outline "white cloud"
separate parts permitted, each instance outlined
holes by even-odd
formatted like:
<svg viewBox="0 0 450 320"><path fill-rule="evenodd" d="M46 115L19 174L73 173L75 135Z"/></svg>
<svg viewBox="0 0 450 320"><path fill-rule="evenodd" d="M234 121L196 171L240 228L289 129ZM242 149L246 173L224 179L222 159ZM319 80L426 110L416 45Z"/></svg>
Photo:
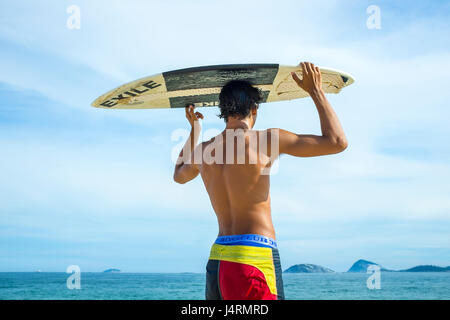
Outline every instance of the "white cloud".
<svg viewBox="0 0 450 320"><path fill-rule="evenodd" d="M2 194L4 209L12 199L26 199L27 206L48 207L57 208L65 204L89 213L109 216L123 213L125 211L133 212L140 211L144 208L156 210L152 214L156 217L165 215L164 210L174 211L176 215L185 215L187 210L192 217L201 216L198 212L204 209L208 200L205 192L198 192L201 187L199 181L196 187L183 188L172 181L173 170L169 152L165 153L166 164L161 164L161 150L149 147L146 140L134 139L132 146L128 140L115 137L113 146L107 141L98 141L86 146L77 146L63 138L45 142L28 142L12 139L0 141L5 156L1 161L3 170L0 172L3 190ZM137 153L136 148L147 149ZM72 146L66 147L65 142L69 142Z"/></svg>

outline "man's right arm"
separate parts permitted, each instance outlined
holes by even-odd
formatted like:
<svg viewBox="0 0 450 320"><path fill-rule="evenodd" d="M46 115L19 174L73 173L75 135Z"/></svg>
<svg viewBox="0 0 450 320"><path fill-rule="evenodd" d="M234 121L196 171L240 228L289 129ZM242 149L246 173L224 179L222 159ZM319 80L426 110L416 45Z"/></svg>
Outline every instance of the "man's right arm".
<svg viewBox="0 0 450 320"><path fill-rule="evenodd" d="M295 73L292 73L293 78L302 89L309 93L315 104L319 114L322 136L313 135L296 134L285 130L279 129L279 150L280 154L288 154L300 157L309 157L316 156L339 153L346 149L347 145L347 141L345 135L338 118L333 109L328 101L322 88L322 82L319 68L310 63L301 63L302 68L303 80L299 79Z"/></svg>

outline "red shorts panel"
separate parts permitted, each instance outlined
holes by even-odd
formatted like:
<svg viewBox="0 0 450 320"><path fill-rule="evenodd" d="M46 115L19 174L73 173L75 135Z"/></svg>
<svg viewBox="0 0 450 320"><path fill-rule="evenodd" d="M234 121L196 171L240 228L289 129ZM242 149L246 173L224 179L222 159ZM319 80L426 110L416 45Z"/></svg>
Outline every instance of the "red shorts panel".
<svg viewBox="0 0 450 320"><path fill-rule="evenodd" d="M257 268L253 266L236 262L220 261L219 268L219 285L222 298L226 300L277 300L277 296L271 293L263 273Z"/></svg>

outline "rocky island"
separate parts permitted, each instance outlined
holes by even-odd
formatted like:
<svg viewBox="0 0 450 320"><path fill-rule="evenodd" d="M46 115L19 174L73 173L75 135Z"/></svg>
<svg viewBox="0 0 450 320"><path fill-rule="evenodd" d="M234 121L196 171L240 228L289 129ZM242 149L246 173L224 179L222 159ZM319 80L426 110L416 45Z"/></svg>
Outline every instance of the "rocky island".
<svg viewBox="0 0 450 320"><path fill-rule="evenodd" d="M399 271L402 272L450 272L450 266L446 267L442 267L431 265L420 265L408 269L402 270Z"/></svg>
<svg viewBox="0 0 450 320"><path fill-rule="evenodd" d="M336 272L332 270L318 265L312 264L298 264L290 267L283 272L288 273L333 273Z"/></svg>
<svg viewBox="0 0 450 320"><path fill-rule="evenodd" d="M371 265L375 265L380 267L380 271L387 272L450 272L450 266L444 267L437 266L433 265L421 265L413 267L408 269L398 270L387 269L376 263L367 260L359 259L346 271L349 273L367 273L367 268ZM319 265L311 264L299 264L293 265L282 272L284 273L335 273L335 271L325 267Z"/></svg>
<svg viewBox="0 0 450 320"><path fill-rule="evenodd" d="M361 259L360 259L353 264L347 272L354 273L366 273L369 265L375 265L379 266L381 271L391 271L393 270L386 269L384 268L380 265L376 263L369 261Z"/></svg>

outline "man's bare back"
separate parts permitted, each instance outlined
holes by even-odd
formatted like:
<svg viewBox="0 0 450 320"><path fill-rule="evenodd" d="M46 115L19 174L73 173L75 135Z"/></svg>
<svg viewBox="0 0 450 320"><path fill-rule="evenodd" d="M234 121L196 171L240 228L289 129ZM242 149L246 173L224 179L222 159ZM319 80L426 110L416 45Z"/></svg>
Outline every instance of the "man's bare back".
<svg viewBox="0 0 450 320"><path fill-rule="evenodd" d="M222 161L209 164L204 162L198 167L218 220L219 228L219 236L241 234L259 234L275 239L275 233L272 223L270 205L270 176L268 170L271 164L270 149L259 152L257 146L261 144L261 140L270 135L269 131L257 131L248 129L245 123L232 123L220 135L220 140L216 137L200 145L203 150L218 140L221 141L214 146L223 150ZM238 165L238 148L242 148L242 155L244 163ZM231 135L232 143L227 144L226 131ZM232 161L226 161L226 155L232 153L233 155ZM231 128L234 124L243 128ZM212 150L212 156L217 155Z"/></svg>

